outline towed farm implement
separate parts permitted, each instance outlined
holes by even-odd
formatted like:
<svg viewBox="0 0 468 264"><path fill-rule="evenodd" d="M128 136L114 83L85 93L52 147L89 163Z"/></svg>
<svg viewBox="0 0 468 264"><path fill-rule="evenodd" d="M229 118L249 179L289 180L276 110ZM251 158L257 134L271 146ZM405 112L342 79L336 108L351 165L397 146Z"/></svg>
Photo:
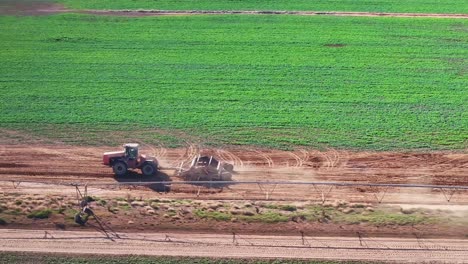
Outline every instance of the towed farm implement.
<svg viewBox="0 0 468 264"><path fill-rule="evenodd" d="M103 156L103 164L113 168L114 175L118 177L126 175L129 170L140 169L144 176L152 176L156 175L159 168L157 159L148 155L139 154L139 144L133 143L128 143L123 145L124 151L105 152ZM231 181L234 170L234 166L232 164L218 160L212 156L204 156L198 155L193 158L189 167L184 167L182 163L176 171L175 176L187 181Z"/></svg>

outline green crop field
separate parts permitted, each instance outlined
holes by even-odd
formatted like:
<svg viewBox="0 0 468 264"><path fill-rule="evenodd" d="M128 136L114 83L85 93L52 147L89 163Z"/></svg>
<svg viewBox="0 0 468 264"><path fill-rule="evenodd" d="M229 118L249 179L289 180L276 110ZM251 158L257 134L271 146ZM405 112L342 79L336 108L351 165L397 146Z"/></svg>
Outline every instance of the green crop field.
<svg viewBox="0 0 468 264"><path fill-rule="evenodd" d="M468 3L464 0L408 0L404 1L398 0L370 0L366 1L352 0L264 0L191 0L87 0L56 0L56 2L63 3L69 8L82 9L148 9L171 10L288 10L303 11L307 10L320 11L350 11L373 12L404 12L427 13L468 13Z"/></svg>
<svg viewBox="0 0 468 264"><path fill-rule="evenodd" d="M242 144L286 148L301 146L365 149L463 149L467 147L468 123L468 20L452 19L376 18L302 16L253 16L241 15L153 17L136 18L71 14L50 16L22 17L0 16L0 129L25 131L78 144L103 144L112 141L112 136L103 138L99 133L118 131L168 131L168 134L146 134L144 139L155 142L179 142L178 133L190 136L208 144Z"/></svg>

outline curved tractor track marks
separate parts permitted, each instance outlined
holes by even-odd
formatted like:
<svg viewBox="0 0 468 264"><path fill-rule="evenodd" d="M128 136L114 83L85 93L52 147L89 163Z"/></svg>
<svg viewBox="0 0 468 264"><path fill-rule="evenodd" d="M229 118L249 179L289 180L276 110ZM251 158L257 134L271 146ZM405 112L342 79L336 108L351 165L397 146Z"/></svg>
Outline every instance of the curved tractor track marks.
<svg viewBox="0 0 468 264"><path fill-rule="evenodd" d="M285 154L289 155L292 159L292 164L289 163L289 160L286 166L288 167L297 168L302 168L303 164L303 160L299 155L294 152L286 152Z"/></svg>
<svg viewBox="0 0 468 264"><path fill-rule="evenodd" d="M326 151L328 152L323 153L323 155L326 161L324 164L325 169L330 170L339 168L344 167L346 166L348 158L345 151L340 153L334 149L330 149Z"/></svg>
<svg viewBox="0 0 468 264"><path fill-rule="evenodd" d="M465 185L468 180L468 154L436 152L431 153L365 152L355 152L332 150L323 151L302 149L293 152L236 147L232 148L209 148L201 149L198 144L187 143L186 148L170 149L145 145L141 153L146 153L148 147L159 160L163 160L165 166L161 169L167 171L179 168L183 162L184 167L189 166L192 159L198 155L212 155L219 159L233 164L239 173L234 176L234 180L286 180L308 181L312 178L318 181L346 181L373 183L418 183L444 185ZM17 179L30 180L47 177L48 179L59 178L67 178L71 181L80 181L85 179L93 178L100 182L115 182L112 170L102 164L102 154L106 151L121 149L117 147L87 147L44 145L0 145L4 151L0 153L0 174L3 179L13 178Z"/></svg>
<svg viewBox="0 0 468 264"><path fill-rule="evenodd" d="M273 160L267 153L255 150L254 151L254 152L257 156L262 158L263 160L263 166L270 168L272 168L274 166L274 162Z"/></svg>
<svg viewBox="0 0 468 264"><path fill-rule="evenodd" d="M218 158L226 162L233 164L235 168L242 168L244 167L244 163L241 158L240 158L232 152L225 149L216 149L215 152L215 156L216 154Z"/></svg>
<svg viewBox="0 0 468 264"><path fill-rule="evenodd" d="M186 147L183 152L184 153L179 153L179 154L171 163L172 166L176 166L180 168L181 168L185 165L190 164L193 159L200 154L200 149L199 145L186 142Z"/></svg>

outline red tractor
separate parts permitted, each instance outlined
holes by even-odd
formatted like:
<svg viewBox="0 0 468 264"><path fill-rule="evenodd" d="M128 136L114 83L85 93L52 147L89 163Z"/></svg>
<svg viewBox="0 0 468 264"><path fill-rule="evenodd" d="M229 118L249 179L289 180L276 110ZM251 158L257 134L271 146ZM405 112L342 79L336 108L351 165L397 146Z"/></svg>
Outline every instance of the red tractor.
<svg viewBox="0 0 468 264"><path fill-rule="evenodd" d="M103 164L113 168L113 171L116 176L123 176L127 173L128 169L141 169L143 175L148 176L152 176L156 174L158 167L158 163L156 159L145 155L139 155L138 153L139 145L134 143L123 144L124 151L109 152L104 153L103 158Z"/></svg>

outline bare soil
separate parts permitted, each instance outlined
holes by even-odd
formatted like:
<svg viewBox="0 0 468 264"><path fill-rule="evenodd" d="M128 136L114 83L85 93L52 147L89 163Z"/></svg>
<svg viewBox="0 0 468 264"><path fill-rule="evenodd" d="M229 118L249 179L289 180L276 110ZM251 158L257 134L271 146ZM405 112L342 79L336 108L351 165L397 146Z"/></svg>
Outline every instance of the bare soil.
<svg viewBox="0 0 468 264"><path fill-rule="evenodd" d="M158 158L162 169L155 177L144 177L137 172L118 178L114 177L111 168L102 165L102 153L106 151L119 150L121 147L82 147L62 145L0 145L0 192L6 195L52 195L73 198L76 192L75 187L65 184L78 183L89 183L88 194L101 197L130 197L134 199L150 199L156 197L168 199L217 200L245 202L267 200L298 202L332 203L343 199L349 203L405 205L416 207L437 207L442 211L468 205L468 193L464 191L451 191L435 188L427 189L352 187L305 186L244 184L222 186L183 184L183 180L174 176L176 169L187 164L196 155L213 155L220 160L234 164L234 181L281 181L375 183L398 183L466 186L468 181L468 154L439 152L426 153L406 152L356 152L332 150L322 151L306 149L287 151L233 147L221 149L203 148L193 144L181 149L169 149L144 145L140 153L152 154ZM289 233L304 230L323 235L355 235L357 231L375 235L393 236L410 235L419 230L420 234L447 237L468 234L466 227L433 225L409 226L342 225L330 223L292 221L274 224L218 221L212 220L185 220L175 221L159 217L157 221L142 217L136 217L134 213L117 217L103 209L109 224L120 230L138 231L151 230L201 230L221 232L240 230L245 233ZM9 226L16 228L55 228L55 222L20 218ZM116 184L128 182L151 182L156 181L172 181L170 186L155 184L144 186L117 186Z"/></svg>
<svg viewBox="0 0 468 264"><path fill-rule="evenodd" d="M175 176L177 168L187 167L195 155L212 155L222 161L234 164L234 181L285 181L308 182L340 182L394 184L419 184L465 186L468 182L468 154L443 152L420 153L414 152L358 152L330 150L324 151L302 149L295 151L287 151L233 147L221 149L201 148L195 145L189 145L185 148L175 149L157 148L145 145L140 152L155 156L159 161L161 169L160 173L154 177L142 177L139 172L131 173L126 177L115 178L111 168L102 165L102 152L115 150L121 147L82 147L59 145L0 145L0 175L2 180L29 181L56 183L65 183L76 182L94 184L113 184L138 181L143 182L172 181L171 195L192 196L194 191L211 194L211 199L263 199L268 188L276 188L270 198L280 200L310 200L326 190L313 186L294 186L295 191L291 192L291 186L230 185L214 190L190 185L176 184L183 181ZM410 203L415 201L407 200L412 195L414 199L421 198L427 203L438 203L445 193L443 189L421 190L391 188L386 195L386 202L401 203ZM383 192L381 187L337 187L330 192L331 198L345 197L352 202L368 202L375 199L375 193ZM451 202L463 203L468 201L465 191L457 191L458 195Z"/></svg>
<svg viewBox="0 0 468 264"><path fill-rule="evenodd" d="M324 151L305 149L300 149L296 151L287 151L234 147L221 149L209 148L201 148L196 145L189 145L185 148L171 149L144 145L139 153L154 155L159 161L162 171L170 178L180 166L187 166L195 155L212 155L220 160L233 164L235 172L234 179L238 181L323 181L377 183L417 184L449 185L466 185L468 181L468 154L462 153L436 152L425 153L409 152L363 152L341 151L331 149ZM113 183L119 180L114 178L111 168L102 165L102 154L106 151L120 150L121 147L82 147L62 145L0 145L0 173L3 179L20 180L49 181L54 182L61 181ZM122 180L145 180L134 175Z"/></svg>
<svg viewBox="0 0 468 264"><path fill-rule="evenodd" d="M316 15L339 16L379 17L407 17L416 18L420 17L441 18L451 18L468 19L468 14L449 14L427 13L395 13L373 12L352 12L330 11L256 11L234 10L230 11L190 10L71 10L66 8L62 5L46 1L36 1L26 0L18 1L8 0L0 2L0 15L45 15L68 12L93 14L98 15L128 16L132 17L145 16L158 16L203 15L224 15L235 14L258 15L298 15L307 16Z"/></svg>
<svg viewBox="0 0 468 264"><path fill-rule="evenodd" d="M58 13L67 12L67 9L62 5L54 3L47 1L42 1L38 0L34 1L28 0L17 1L11 0L4 0L0 2L0 15L30 15L28 16L36 15L46 15Z"/></svg>
<svg viewBox="0 0 468 264"><path fill-rule="evenodd" d="M171 233L120 233L119 237L107 238L101 233L95 232L43 231L45 230L30 231L10 229L0 233L0 250L15 252L49 252L66 254L72 257L77 254L135 255L190 256L228 258L247 258L276 259L286 259L299 258L304 259L381 261L395 263L466 263L467 245L466 240L433 239L376 238L359 237L323 237L319 238L309 235L304 237L298 236L286 236L282 237L251 235L219 235Z"/></svg>
<svg viewBox="0 0 468 264"><path fill-rule="evenodd" d="M335 16L345 16L368 17L401 17L416 18L420 17L439 18L453 18L466 19L468 18L468 14L449 14L427 13L395 13L373 12L351 12L329 11L331 12L323 11L239 11L218 11L196 10L183 10L179 11L175 10L84 10L79 12L92 14L103 15L130 16L130 17L141 16L164 16L197 15L229 15L233 14L250 15L289 15L312 16L318 15Z"/></svg>

